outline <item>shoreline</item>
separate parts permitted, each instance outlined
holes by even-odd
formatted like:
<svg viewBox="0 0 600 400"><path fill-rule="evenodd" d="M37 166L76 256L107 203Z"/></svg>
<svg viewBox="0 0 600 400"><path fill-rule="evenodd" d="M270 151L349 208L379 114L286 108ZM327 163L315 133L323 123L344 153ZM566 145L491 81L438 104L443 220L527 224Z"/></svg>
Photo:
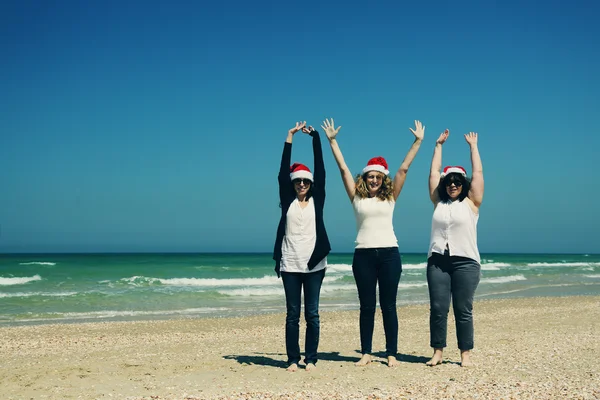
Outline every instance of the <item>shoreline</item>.
<svg viewBox="0 0 600 400"><path fill-rule="evenodd" d="M449 316L448 342L443 365L432 368L423 365L432 354L428 344L428 305L399 306L399 367L389 368L383 363L384 338L380 312L377 312L373 344L374 361L366 367L353 366L359 357L358 311L330 311L321 313L321 337L317 370L309 372L302 369L294 373L285 372L284 313L226 318L181 319L160 321L97 322L93 323L0 327L0 358L0 385L5 399L38 398L54 399L75 398L181 399L314 398L415 398L563 398L600 399L600 373L595 365L600 354L600 296L534 298L479 300L474 305L475 331L474 368L460 368L452 312ZM301 321L301 350L305 325Z"/></svg>
<svg viewBox="0 0 600 400"><path fill-rule="evenodd" d="M185 313L186 310L177 310L157 312L153 315L119 316L45 319L0 321L0 329L15 327L86 324L103 323L152 322L188 320L215 320L264 316L285 315L285 299L282 298L278 306L272 306L264 310L250 311L246 309L242 311L228 310L226 315L218 317L211 313ZM480 302L500 300L512 300L544 298L596 297L600 295L595 292L579 294L551 294L545 293L541 295L529 296L513 295L513 293L521 293L525 291L533 291L537 288L528 288L523 290L519 289L512 292L475 294L475 302ZM332 306L322 301L320 308L320 313L341 312L357 312L359 308L358 298L356 303ZM408 302L402 301L399 297L397 306L399 310L405 307L418 306L428 306L429 299L421 299ZM597 286L596 282L587 284L557 285L557 287L574 286ZM552 286L544 286L545 289ZM376 308L379 310L379 303Z"/></svg>

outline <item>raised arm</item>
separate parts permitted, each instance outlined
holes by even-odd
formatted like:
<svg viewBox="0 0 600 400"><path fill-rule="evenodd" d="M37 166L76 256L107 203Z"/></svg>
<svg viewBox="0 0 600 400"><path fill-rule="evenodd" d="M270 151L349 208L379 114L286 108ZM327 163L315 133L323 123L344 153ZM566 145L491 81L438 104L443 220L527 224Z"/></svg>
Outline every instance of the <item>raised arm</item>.
<svg viewBox="0 0 600 400"><path fill-rule="evenodd" d="M478 209L482 203L484 192L484 186L483 169L478 147L478 134L474 132L465 133L465 138L470 147L472 170L472 175L471 186L468 197Z"/></svg>
<svg viewBox="0 0 600 400"><path fill-rule="evenodd" d="M395 175L393 185L393 189L394 201L398 198L406 179L407 173L419 149L424 137L425 125L424 127L420 121L415 120L415 129L409 128L415 137L414 141L398 170Z"/></svg>
<svg viewBox="0 0 600 400"><path fill-rule="evenodd" d="M436 141L436 143L431 164L429 178L429 192L430 198L434 205L439 202L438 187L440 182L442 163L442 146L448 138L449 134L449 130L447 129L441 133L439 137Z"/></svg>
<svg viewBox="0 0 600 400"><path fill-rule="evenodd" d="M355 195L355 184L354 179L344 160L341 150L336 139L337 135L342 126L335 128L333 118L330 121L326 119L323 123L322 127L324 130L329 140L332 151L337 164L341 173L343 183L349 198L352 203Z"/></svg>
<svg viewBox="0 0 600 400"><path fill-rule="evenodd" d="M297 122L295 127L290 129L288 132L287 138L285 142L281 160L278 178L279 185L280 199L282 199L286 194L290 192L291 183L290 178L291 153L292 147L292 141L294 134L306 126L306 122Z"/></svg>
<svg viewBox="0 0 600 400"><path fill-rule="evenodd" d="M325 181L326 175L323 157L322 145L321 142L319 132L315 130L312 126L308 126L310 127L305 127L301 130L312 137L313 152L314 158L314 172L313 176L315 188L316 187L320 188L323 192L325 189Z"/></svg>

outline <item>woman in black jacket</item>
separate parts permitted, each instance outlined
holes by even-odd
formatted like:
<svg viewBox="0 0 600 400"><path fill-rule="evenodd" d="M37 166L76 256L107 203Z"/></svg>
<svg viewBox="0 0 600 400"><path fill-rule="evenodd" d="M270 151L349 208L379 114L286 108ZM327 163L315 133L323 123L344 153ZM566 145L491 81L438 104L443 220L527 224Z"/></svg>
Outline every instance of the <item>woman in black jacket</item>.
<svg viewBox="0 0 600 400"><path fill-rule="evenodd" d="M305 363L307 372L316 367L320 325L318 309L320 292L325 273L330 245L323 221L323 212L325 197L325 170L319 133L310 126L306 128L306 122L297 122L295 127L289 130L284 148L278 177L281 213L274 250L275 270L278 276L282 277L286 299L286 349L288 360L288 371L296 371L301 358L299 344L299 323L301 304L301 293L304 289L306 329L305 350ZM292 141L294 134L301 130L312 137L314 158L314 176L304 164L294 163L290 168Z"/></svg>

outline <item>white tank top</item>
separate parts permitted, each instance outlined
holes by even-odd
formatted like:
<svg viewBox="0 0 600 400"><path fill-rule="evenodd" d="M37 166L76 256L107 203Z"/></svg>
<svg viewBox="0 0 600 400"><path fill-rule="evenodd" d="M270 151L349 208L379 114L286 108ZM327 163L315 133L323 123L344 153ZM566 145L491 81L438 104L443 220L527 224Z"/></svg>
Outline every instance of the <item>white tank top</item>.
<svg viewBox="0 0 600 400"><path fill-rule="evenodd" d="M397 239L394 233L392 219L395 205L395 201L383 201L375 197L371 198L363 198L355 197L352 203L356 219L357 229L356 248L375 248L398 247Z"/></svg>
<svg viewBox="0 0 600 400"><path fill-rule="evenodd" d="M326 257L317 264L314 269L308 270L308 262L314 250L316 243L316 218L314 202L311 196L308 204L305 208L301 208L297 198L293 201L288 210L286 217L286 224L285 233L282 244L282 257L280 267L282 272L297 272L304 273L315 272L324 269L327 265L327 261Z"/></svg>
<svg viewBox="0 0 600 400"><path fill-rule="evenodd" d="M431 239L428 254L428 258L434 253L444 254L447 245L450 256L457 256L466 257L474 260L480 263L480 256L477 245L477 224L479 215L474 212L464 199L462 202L457 200L449 203L439 202L435 208L432 219Z"/></svg>

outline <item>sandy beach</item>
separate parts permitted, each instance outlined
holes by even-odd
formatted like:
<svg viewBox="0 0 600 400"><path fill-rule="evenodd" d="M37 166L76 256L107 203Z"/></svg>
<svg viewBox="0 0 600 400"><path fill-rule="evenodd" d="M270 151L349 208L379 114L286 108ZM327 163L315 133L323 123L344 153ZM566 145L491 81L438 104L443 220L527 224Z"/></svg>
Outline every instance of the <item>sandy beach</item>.
<svg viewBox="0 0 600 400"><path fill-rule="evenodd" d="M600 297L562 297L480 301L475 303L476 348L473 353L475 368L460 368L452 316L449 322L449 335L444 364L433 368L423 365L431 354L428 344L428 307L424 305L400 307L399 367L389 368L383 362L384 338L380 316L378 312L374 337L375 362L365 367L353 366L359 356L358 311L329 312L321 314L320 360L315 371L300 370L293 373L285 371L284 314L237 318L43 325L0 328L0 386L3 399L272 399L330 398L335 399L424 399L428 398L449 399L540 399L555 398L600 399Z"/></svg>

